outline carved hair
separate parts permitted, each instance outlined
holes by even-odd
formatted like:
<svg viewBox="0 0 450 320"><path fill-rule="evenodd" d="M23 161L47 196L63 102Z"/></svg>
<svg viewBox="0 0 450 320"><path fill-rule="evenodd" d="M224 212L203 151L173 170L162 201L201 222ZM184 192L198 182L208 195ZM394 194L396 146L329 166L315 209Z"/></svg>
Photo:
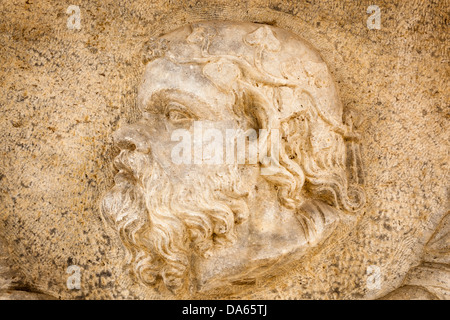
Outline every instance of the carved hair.
<svg viewBox="0 0 450 320"><path fill-rule="evenodd" d="M144 283L154 286L160 278L169 290L175 292L183 287L190 265L189 260L192 253L207 255L216 248L227 245L235 240L235 226L247 218L248 210L246 203L243 199L247 194L240 190L237 168L229 166L222 172L203 176L193 177L189 185L173 182L157 163L153 163L148 155L123 149L114 162L115 168L129 174L108 192L101 204L101 212L106 221L117 230L127 252L127 265L132 266L134 274Z"/></svg>
<svg viewBox="0 0 450 320"><path fill-rule="evenodd" d="M161 38L148 48L146 61L158 58L168 59L177 64L194 64L202 66L203 74L221 90L235 97L234 111L238 119L244 117L254 124L255 129L278 129L282 132L281 151L273 174L263 176L278 188L278 199L283 206L299 211L306 196L325 201L347 212L355 211L365 203L364 193L359 186L361 168L357 135L352 132L352 124L344 125L341 120L324 111L314 88L281 65L282 78L265 70L262 58L265 51L278 52L281 48L281 44L268 26L263 26L246 35L243 40L246 46L253 47L254 56L250 61L237 54L212 52L208 50L215 32L213 25L196 25L187 39L188 43L200 49L200 56L185 57L170 51L170 42ZM101 210L104 217L119 233L128 255L128 261L138 278L146 284L155 284L161 277L166 287L173 291L183 287L189 268L190 255L193 249L197 254L204 255L213 250L215 245L223 245L233 240L235 224L245 219L248 210L243 199L245 195L235 183L239 180L236 167L228 167L229 172L219 176L194 177L188 187L181 183L174 185L162 169L143 154L128 150L122 150L115 163L117 169L130 173L108 193L103 200ZM285 105L286 95L290 95L298 105L294 108ZM284 108L292 111L281 118L280 111ZM268 144L272 136L258 137ZM312 81L320 86L320 79L312 75ZM352 173L353 183L349 182L348 172ZM320 71L328 75L328 69Z"/></svg>
<svg viewBox="0 0 450 320"><path fill-rule="evenodd" d="M178 64L198 64L203 66L203 74L208 78L221 90L235 96L235 113L240 116L250 116L256 120L256 129L280 129L283 134L278 167L274 174L263 176L269 181L279 187L278 197L282 205L292 209L297 208L302 204L305 190L314 198L323 200L339 209L349 212L357 210L365 204L365 194L359 183L363 181L358 136L352 130L352 124L344 125L341 119L337 119L324 112L319 100L312 86L293 75L281 62L279 67L283 77L276 76L265 70L262 56L264 51L277 52L281 50L281 45L269 26L262 26L249 33L242 40L248 47L254 47L252 63L240 55L216 53L212 54L209 49L217 31L209 23L192 25L192 31L186 42L201 47L201 57L182 57L172 53L168 55L163 52L170 50L167 40L161 39L164 49L157 52L159 57L164 57ZM280 115L278 111L283 107L283 96L286 92L303 101L301 108L283 119L279 119ZM323 80L318 77L328 76L328 70L321 64L316 75L306 71L316 84ZM298 67L305 68L305 63L300 62ZM263 139L271 140L269 135ZM349 177L354 178L350 183Z"/></svg>

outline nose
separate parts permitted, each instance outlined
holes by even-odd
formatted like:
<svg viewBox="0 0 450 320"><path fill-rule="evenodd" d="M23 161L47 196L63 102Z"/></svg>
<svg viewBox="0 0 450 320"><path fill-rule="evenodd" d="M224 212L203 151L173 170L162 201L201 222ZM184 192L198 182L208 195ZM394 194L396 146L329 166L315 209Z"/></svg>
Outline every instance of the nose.
<svg viewBox="0 0 450 320"><path fill-rule="evenodd" d="M150 153L150 144L151 138L150 131L145 125L138 123L131 125L126 125L120 128L113 134L113 138L114 142L119 148L123 149L127 149L134 150L144 153Z"/></svg>

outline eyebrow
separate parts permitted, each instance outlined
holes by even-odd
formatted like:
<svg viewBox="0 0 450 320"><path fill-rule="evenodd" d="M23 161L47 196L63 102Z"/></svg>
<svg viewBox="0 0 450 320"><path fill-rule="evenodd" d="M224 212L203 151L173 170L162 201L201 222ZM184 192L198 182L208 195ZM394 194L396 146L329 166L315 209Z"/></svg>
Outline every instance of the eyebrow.
<svg viewBox="0 0 450 320"><path fill-rule="evenodd" d="M181 109L190 113L195 117L200 118L211 117L209 118L213 119L217 118L218 114L204 101L201 98L194 94L179 90L175 89L166 89L153 93L146 106L144 111L155 113L164 114L169 111L167 108L170 103L173 102L177 103L180 107L179 109Z"/></svg>

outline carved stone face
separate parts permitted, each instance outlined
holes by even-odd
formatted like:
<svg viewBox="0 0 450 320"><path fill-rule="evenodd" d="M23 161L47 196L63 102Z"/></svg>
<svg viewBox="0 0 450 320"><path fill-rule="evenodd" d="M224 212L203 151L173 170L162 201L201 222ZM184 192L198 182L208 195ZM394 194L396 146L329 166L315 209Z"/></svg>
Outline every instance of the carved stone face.
<svg viewBox="0 0 450 320"><path fill-rule="evenodd" d="M286 31L268 26L246 23L206 22L198 25L183 27L151 43L147 53L148 62L138 96L138 105L144 116L134 124L120 128L113 137L121 151L115 160L116 173L115 186L102 200L102 213L106 220L118 233L127 251L126 262L140 281L176 292L206 290L219 286L253 280L259 276L276 273L280 266L294 259L299 259L311 248L318 245L340 225L342 212L352 213L364 203L363 193L357 185L361 176L357 170L347 170L346 164L358 162L359 152L350 127L342 124L342 108L332 79L322 59L309 45ZM248 146L264 146L257 151L267 154L252 162L226 161L227 143L250 131L256 133L248 140ZM189 154L183 161L174 161L182 137L189 141L183 151ZM217 155L219 148L223 161L208 162L208 156ZM205 138L209 147L216 147L212 153L205 152ZM213 139L207 133L221 133Z"/></svg>

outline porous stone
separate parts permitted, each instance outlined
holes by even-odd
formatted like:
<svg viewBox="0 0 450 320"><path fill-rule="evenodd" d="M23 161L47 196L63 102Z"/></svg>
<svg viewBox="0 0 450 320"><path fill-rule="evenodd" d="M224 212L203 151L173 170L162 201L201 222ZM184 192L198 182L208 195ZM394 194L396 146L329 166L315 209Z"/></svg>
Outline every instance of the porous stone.
<svg viewBox="0 0 450 320"><path fill-rule="evenodd" d="M448 200L448 46L445 41L448 15L445 2L413 1L395 4L385 0L376 2L381 11L380 29L368 28L368 7L374 3L330 0L318 3L256 0L250 1L152 1L79 1L80 28L74 26L77 10L55 1L12 1L0 3L0 213L0 297L4 299L48 298L83 299L233 298L238 299L448 299L450 290ZM229 129L256 130L256 142L274 142L279 132L281 153L272 151L252 164L173 164L171 133L178 128L195 135L195 123L224 133ZM259 130L267 129L267 141Z"/></svg>

